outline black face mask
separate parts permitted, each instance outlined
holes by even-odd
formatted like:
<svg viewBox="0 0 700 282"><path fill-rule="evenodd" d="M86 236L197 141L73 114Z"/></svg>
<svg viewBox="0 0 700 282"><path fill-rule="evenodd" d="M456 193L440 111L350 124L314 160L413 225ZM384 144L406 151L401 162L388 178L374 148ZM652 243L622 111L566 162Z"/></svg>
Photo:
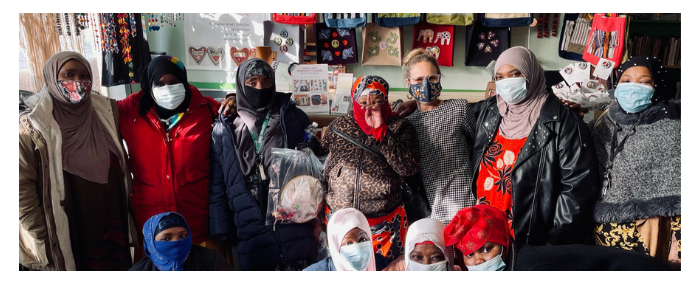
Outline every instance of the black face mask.
<svg viewBox="0 0 700 282"><path fill-rule="evenodd" d="M247 86L244 86L245 92L245 97L248 102L255 108L262 108L266 106L274 99L275 93L272 87L267 88L263 89L259 89Z"/></svg>

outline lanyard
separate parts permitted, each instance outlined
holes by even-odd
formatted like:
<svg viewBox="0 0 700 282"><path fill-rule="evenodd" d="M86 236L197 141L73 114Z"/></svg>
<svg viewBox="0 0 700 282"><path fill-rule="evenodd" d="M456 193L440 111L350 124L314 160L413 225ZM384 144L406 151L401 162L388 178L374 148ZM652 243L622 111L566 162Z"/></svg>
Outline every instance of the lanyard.
<svg viewBox="0 0 700 282"><path fill-rule="evenodd" d="M603 176L603 189L602 193L603 197L606 194L607 190L611 185L611 171L613 166L613 162L617 154L624 148L624 144L628 137L636 133L636 127L639 122L639 120L632 126L631 130L632 132L626 135L619 144L616 145L617 141L617 135L619 131L615 128L612 138L610 156L610 160L606 167L605 172Z"/></svg>
<svg viewBox="0 0 700 282"><path fill-rule="evenodd" d="M260 130L260 134L258 137L249 127L248 129L251 136L254 142L256 153L260 154L264 135L268 123L271 115L271 109L267 114L264 121L261 129Z"/></svg>

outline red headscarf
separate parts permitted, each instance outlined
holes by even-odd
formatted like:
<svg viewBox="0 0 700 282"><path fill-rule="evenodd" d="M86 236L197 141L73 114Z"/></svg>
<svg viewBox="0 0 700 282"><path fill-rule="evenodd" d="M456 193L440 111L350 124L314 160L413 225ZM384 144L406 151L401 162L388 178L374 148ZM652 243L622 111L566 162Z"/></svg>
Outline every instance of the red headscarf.
<svg viewBox="0 0 700 282"><path fill-rule="evenodd" d="M353 112L354 119L360 128L368 135L372 135L377 141L381 142L388 128L385 122L380 127L375 129L371 127L366 123L365 116L366 109L362 109L361 105L357 103L357 99L364 93L368 95L383 95L386 101L381 107L382 118L386 122L390 117L398 115L392 112L388 100L388 96L389 86L387 81L378 76L368 75L370 76L362 76L355 81L352 88Z"/></svg>
<svg viewBox="0 0 700 282"><path fill-rule="evenodd" d="M456 244L456 247L466 255L473 253L480 248L487 242L495 243L504 246L504 255L507 255L508 248L510 240L510 234L505 212L501 210L485 204L480 204L472 207L461 209L444 229L445 242L447 246Z"/></svg>

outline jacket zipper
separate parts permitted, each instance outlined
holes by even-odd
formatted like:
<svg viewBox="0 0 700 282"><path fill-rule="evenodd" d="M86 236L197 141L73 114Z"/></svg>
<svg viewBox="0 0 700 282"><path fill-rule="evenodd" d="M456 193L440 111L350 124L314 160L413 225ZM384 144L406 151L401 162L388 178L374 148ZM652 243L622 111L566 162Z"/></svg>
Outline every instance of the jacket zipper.
<svg viewBox="0 0 700 282"><path fill-rule="evenodd" d="M356 178L356 185L354 193L354 201L353 205L355 209L359 210L359 196L358 196L360 188L360 180L362 164L363 150L362 148L360 151L359 163L358 170Z"/></svg>
<svg viewBox="0 0 700 282"><path fill-rule="evenodd" d="M527 239L528 245L530 242L530 236L535 217L536 217L537 195L538 190L540 182L540 178L542 170L544 154L544 150L542 150L541 153L540 158L537 175L535 188L533 198L533 202L531 210L530 221L529 227L528 228Z"/></svg>

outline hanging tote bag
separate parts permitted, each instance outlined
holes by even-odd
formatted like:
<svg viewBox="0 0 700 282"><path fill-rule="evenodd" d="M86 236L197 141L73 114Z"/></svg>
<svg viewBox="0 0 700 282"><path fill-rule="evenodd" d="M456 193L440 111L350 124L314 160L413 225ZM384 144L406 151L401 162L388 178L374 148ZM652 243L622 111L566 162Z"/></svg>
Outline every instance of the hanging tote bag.
<svg viewBox="0 0 700 282"><path fill-rule="evenodd" d="M362 65L378 65L401 66L403 56L403 44L402 27L382 27L375 23L368 23L362 30L363 50L361 58L362 58Z"/></svg>
<svg viewBox="0 0 700 282"><path fill-rule="evenodd" d="M501 53L508 49L510 46L509 42L510 36L510 32L508 28L502 28L484 27L481 22L477 21L472 25L466 27L466 36L467 40L466 44L465 61L465 66L487 66L492 60L497 60Z"/></svg>
<svg viewBox="0 0 700 282"><path fill-rule="evenodd" d="M582 57L586 39L590 31L591 21L586 19L585 18L585 14L573 13L565 13L561 29L562 31L560 35L558 53L561 58L578 61L584 61Z"/></svg>
<svg viewBox="0 0 700 282"><path fill-rule="evenodd" d="M481 13L482 19L482 24L486 27L492 27L501 28L521 26L529 26L533 21L534 17L534 13Z"/></svg>
<svg viewBox="0 0 700 282"><path fill-rule="evenodd" d="M450 25L436 25L422 22L414 26L412 44L412 49L423 48L429 52L437 59L438 65L452 67L453 63L454 37L454 26Z"/></svg>
<svg viewBox="0 0 700 282"><path fill-rule="evenodd" d="M324 23L318 23L314 25L316 37L317 59L317 64L327 64L331 65L338 64L342 64L357 63L359 54L357 52L357 46L356 41L355 28L330 28Z"/></svg>
<svg viewBox="0 0 700 282"><path fill-rule="evenodd" d="M626 18L617 17L617 14L614 14L610 17L605 17L600 14L595 14L592 23L591 30L587 39L583 59L597 66L600 59L603 58L614 62L616 68L621 63L624 51L624 43L626 23Z"/></svg>
<svg viewBox="0 0 700 282"><path fill-rule="evenodd" d="M273 13L273 21L278 23L287 24L303 25L308 24L312 24L316 22L316 13Z"/></svg>
<svg viewBox="0 0 700 282"><path fill-rule="evenodd" d="M397 27L401 26L414 25L419 23L421 19L421 13L377 13L375 22L380 26L385 27Z"/></svg>
<svg viewBox="0 0 700 282"><path fill-rule="evenodd" d="M365 13L324 13L324 20L327 26L333 28L356 28L365 26L367 22Z"/></svg>
<svg viewBox="0 0 700 282"><path fill-rule="evenodd" d="M473 13L426 13L426 20L428 23L440 25L446 25L467 26L472 24L474 19Z"/></svg>

